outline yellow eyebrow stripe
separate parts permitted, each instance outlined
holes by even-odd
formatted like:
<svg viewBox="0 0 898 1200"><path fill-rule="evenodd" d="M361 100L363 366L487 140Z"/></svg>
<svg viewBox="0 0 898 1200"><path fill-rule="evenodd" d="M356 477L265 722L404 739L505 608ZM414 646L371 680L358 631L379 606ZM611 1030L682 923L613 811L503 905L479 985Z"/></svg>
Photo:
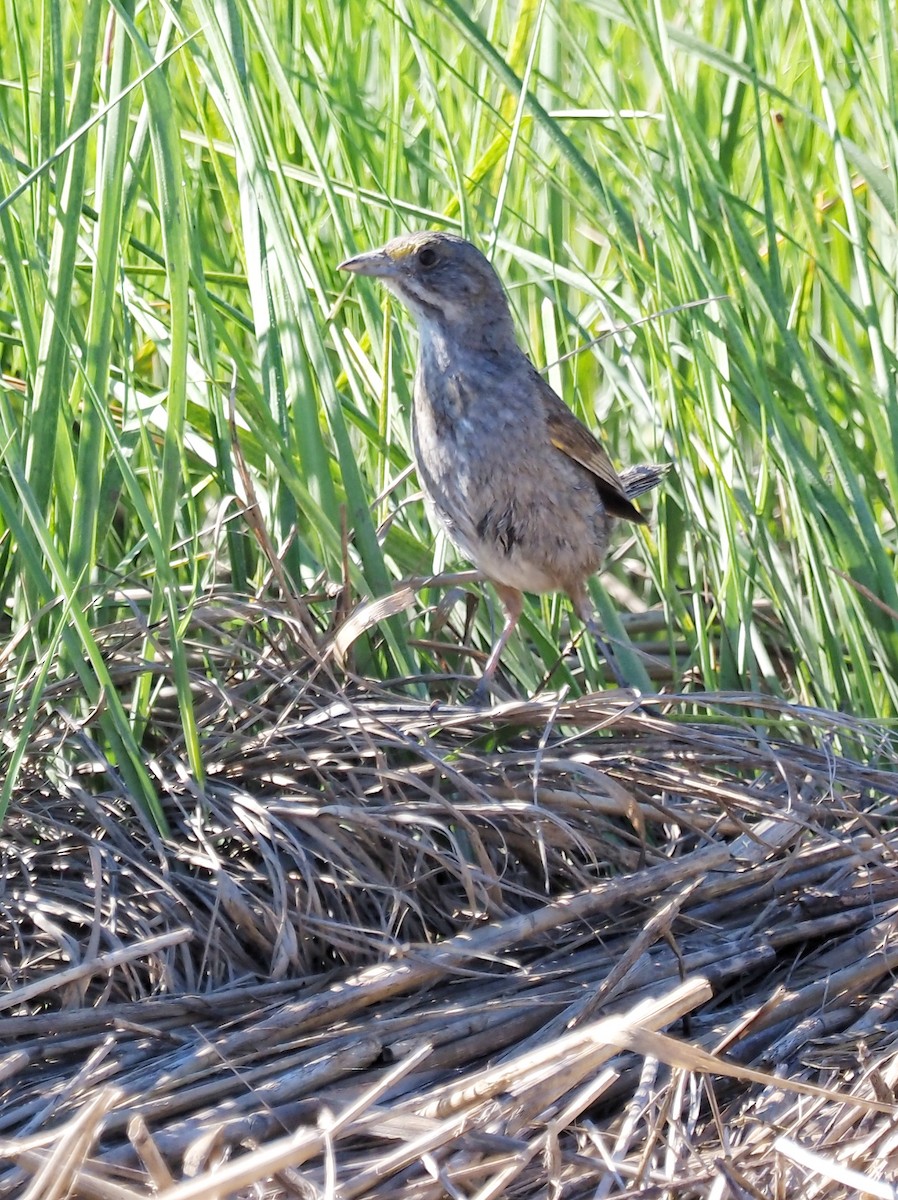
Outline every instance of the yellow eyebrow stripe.
<svg viewBox="0 0 898 1200"><path fill-rule="evenodd" d="M394 247L391 251L391 256L395 259L401 259L406 257L418 250L421 244L419 241L412 243L405 243Z"/></svg>

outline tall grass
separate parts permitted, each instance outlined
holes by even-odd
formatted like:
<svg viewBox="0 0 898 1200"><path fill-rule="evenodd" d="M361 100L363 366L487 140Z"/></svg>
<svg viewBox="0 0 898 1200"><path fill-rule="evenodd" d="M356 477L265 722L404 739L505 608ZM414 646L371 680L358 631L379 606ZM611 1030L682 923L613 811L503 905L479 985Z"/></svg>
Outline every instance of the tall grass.
<svg viewBox="0 0 898 1200"><path fill-rule="evenodd" d="M180 646L194 601L218 581L249 593L266 586L271 564L243 518L242 456L290 587L298 593L345 581L352 603L455 556L430 531L409 476L408 408L415 339L409 319L367 280L348 285L335 265L406 227L457 228L491 250L534 358L583 419L600 429L617 462L672 459L650 532L619 536L619 551L594 596L613 635L618 609L661 608L665 658L712 688L761 688L865 715L893 715L898 703L896 296L898 193L898 65L893 14L887 4L706 2L688 7L594 0L481 4L475 15L457 0L324 3L85 4L62 7L21 0L0 10L0 445L0 605L9 642L6 705L21 713L52 650L75 666L128 786L152 803L140 732L153 694L154 626L169 626L187 749L196 775L204 768ZM518 688L601 686L601 666L585 648L582 674L558 659L568 634L566 602L533 598L504 664ZM382 677L436 667L421 610L383 624L356 647L358 668ZM135 603L146 613L147 678L120 701L95 634ZM479 606L473 643L488 646L493 608ZM312 610L323 629L330 602ZM237 424L228 421L232 377ZM551 365L606 332L596 345Z"/></svg>

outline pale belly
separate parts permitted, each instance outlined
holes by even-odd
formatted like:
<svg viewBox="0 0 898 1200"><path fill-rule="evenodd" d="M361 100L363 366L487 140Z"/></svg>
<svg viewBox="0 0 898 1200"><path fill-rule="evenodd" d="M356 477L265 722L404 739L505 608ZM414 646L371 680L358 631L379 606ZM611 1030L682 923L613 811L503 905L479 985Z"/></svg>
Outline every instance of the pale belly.
<svg viewBox="0 0 898 1200"><path fill-rule="evenodd" d="M562 587L557 570L545 569L522 552L505 553L494 544L481 541L472 544L466 544L456 538L460 550L488 579L514 589L529 593L542 593L557 590Z"/></svg>
<svg viewBox="0 0 898 1200"><path fill-rule="evenodd" d="M592 504L565 513L563 521L557 511L536 498L522 510L519 504L510 523L493 523L486 519L492 508L485 513L474 504L458 504L451 515L425 491L426 505L432 523L441 525L462 554L491 581L529 594L571 590L600 568L607 544L607 522L600 510L596 512Z"/></svg>

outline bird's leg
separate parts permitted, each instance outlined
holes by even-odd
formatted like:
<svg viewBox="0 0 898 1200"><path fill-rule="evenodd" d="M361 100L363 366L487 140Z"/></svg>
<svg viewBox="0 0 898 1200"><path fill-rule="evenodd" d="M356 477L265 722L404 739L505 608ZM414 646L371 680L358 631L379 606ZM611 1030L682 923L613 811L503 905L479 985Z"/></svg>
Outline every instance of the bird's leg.
<svg viewBox="0 0 898 1200"><path fill-rule="evenodd" d="M619 688L635 691L639 691L624 675L595 618L594 612L585 589L582 585L578 588L568 591L577 615L595 642L599 651L603 655L610 670Z"/></svg>
<svg viewBox="0 0 898 1200"><path fill-rule="evenodd" d="M517 625L523 609L523 596L520 591L497 583L495 587L505 610L505 624L490 653L484 668L481 679L471 697L471 704L478 707L484 706L488 703L491 680L506 645Z"/></svg>

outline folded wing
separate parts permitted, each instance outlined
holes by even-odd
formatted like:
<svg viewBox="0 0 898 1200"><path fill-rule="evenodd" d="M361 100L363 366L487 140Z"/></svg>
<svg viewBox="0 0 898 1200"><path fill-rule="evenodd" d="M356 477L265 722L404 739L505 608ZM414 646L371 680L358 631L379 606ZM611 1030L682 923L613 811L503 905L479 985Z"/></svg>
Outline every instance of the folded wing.
<svg viewBox="0 0 898 1200"><path fill-rule="evenodd" d="M639 524L647 524L646 519L629 499L626 488L604 449L596 438L573 414L549 386L540 378L540 394L544 409L550 440L556 448L590 472L595 477L596 486L605 509L611 515Z"/></svg>

